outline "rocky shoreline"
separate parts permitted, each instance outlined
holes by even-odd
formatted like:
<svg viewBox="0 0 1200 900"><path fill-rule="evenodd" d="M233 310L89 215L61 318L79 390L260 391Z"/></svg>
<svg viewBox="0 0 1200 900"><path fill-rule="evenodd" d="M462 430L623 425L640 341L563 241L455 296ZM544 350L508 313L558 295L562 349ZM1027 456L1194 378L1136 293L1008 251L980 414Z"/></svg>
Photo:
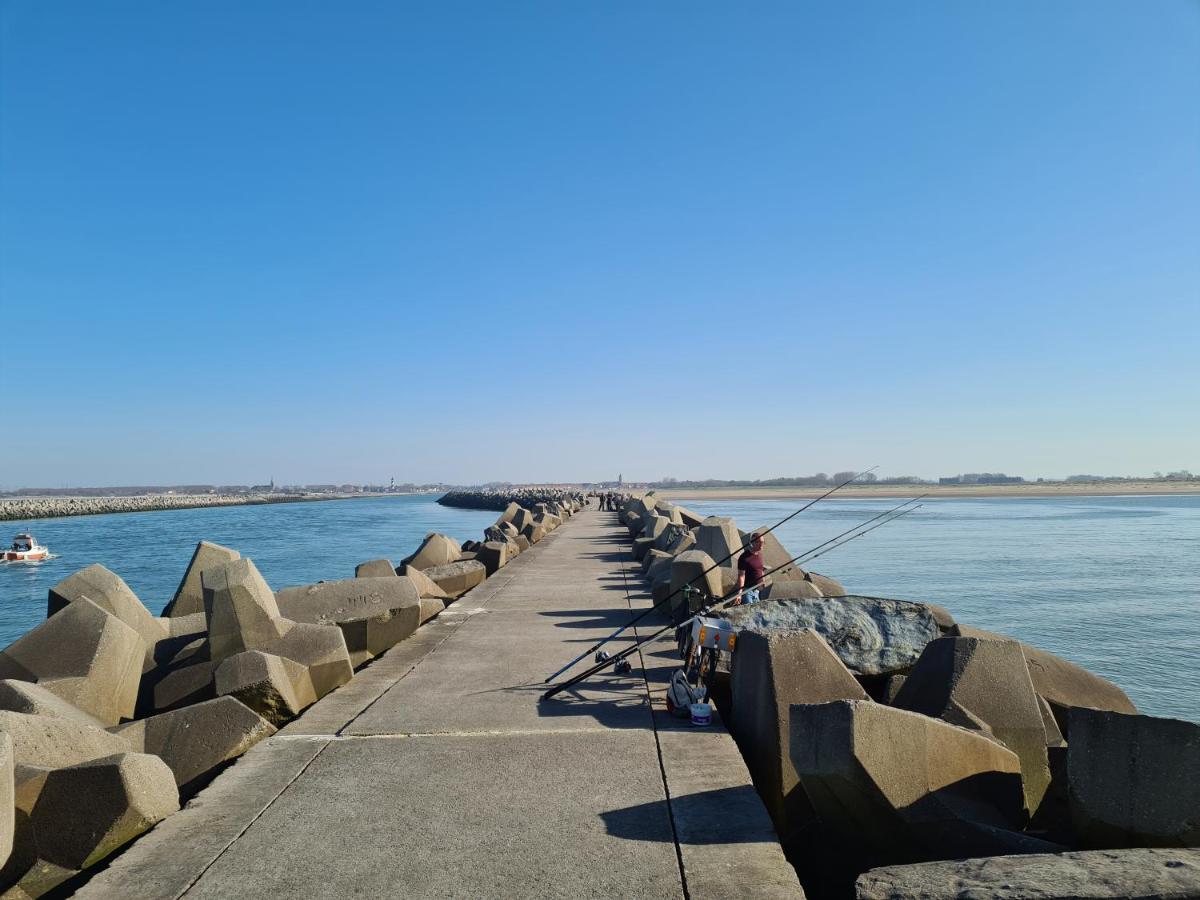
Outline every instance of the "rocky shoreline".
<svg viewBox="0 0 1200 900"><path fill-rule="evenodd" d="M185 495L158 495L95 497L9 498L0 499L0 521L14 521L91 515L229 506L318 501L346 498L342 495L300 494L262 494L215 495L211 494Z"/></svg>

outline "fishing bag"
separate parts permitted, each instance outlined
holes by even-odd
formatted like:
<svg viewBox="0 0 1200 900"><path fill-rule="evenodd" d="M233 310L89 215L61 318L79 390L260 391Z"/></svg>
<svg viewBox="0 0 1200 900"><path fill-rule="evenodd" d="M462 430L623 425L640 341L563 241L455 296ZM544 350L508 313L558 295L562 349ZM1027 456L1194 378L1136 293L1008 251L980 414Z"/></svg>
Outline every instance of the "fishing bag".
<svg viewBox="0 0 1200 900"><path fill-rule="evenodd" d="M700 691L688 682L684 669L676 669L672 675L666 695L667 710L674 716L681 718L691 718L691 704L700 702L702 698Z"/></svg>

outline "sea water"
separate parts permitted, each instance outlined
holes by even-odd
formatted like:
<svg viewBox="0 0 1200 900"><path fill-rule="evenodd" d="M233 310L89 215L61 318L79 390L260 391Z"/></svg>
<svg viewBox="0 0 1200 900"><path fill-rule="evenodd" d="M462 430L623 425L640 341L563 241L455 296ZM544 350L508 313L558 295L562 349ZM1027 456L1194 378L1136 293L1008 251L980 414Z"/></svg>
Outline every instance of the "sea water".
<svg viewBox="0 0 1200 900"><path fill-rule="evenodd" d="M152 612L158 614L174 595L199 540L206 540L232 548L251 559L273 589L353 577L357 563L385 557L395 564L416 550L426 534L436 530L460 540L482 540L482 531L498 517L495 511L462 510L436 505L436 495L398 495L389 497L222 507L72 517L0 523L12 532L0 534L4 547L18 531L29 530L54 556L42 563L0 563L0 648L7 645L46 617L47 589L80 569L97 561L121 576Z"/></svg>
<svg viewBox="0 0 1200 900"><path fill-rule="evenodd" d="M850 593L937 603L947 608L958 622L1010 635L1066 658L1119 684L1143 713L1200 721L1200 495L1137 497L1017 498L925 500L919 510L815 559L807 568L838 579ZM794 556L897 504L898 500L838 500L830 497L802 513L775 532ZM743 531L777 522L806 501L709 501L680 498L679 503L700 514L732 516Z"/></svg>
<svg viewBox="0 0 1200 900"><path fill-rule="evenodd" d="M1119 684L1144 713L1200 721L1200 496L927 500L921 509L825 555L808 567L836 578L854 593L943 604L962 623L1011 635L1071 660ZM13 533L30 529L56 556L37 564L0 564L0 647L8 644L45 618L47 588L88 564L100 562L120 575L155 614L171 599L199 539L231 546L252 559L273 588L352 577L356 563L383 556L398 564L431 530L478 541L497 513L440 507L431 494L393 497L92 516L5 523ZM785 546L795 555L894 505L896 501L827 499L801 514L776 531ZM698 513L733 516L743 530L777 522L805 501L681 501Z"/></svg>

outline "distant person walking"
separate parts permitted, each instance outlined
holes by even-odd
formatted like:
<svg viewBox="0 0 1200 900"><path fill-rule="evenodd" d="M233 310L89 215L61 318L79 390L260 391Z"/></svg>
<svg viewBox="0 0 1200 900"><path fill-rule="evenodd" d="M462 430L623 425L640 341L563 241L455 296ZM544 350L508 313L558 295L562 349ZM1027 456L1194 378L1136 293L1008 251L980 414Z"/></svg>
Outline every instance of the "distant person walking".
<svg viewBox="0 0 1200 900"><path fill-rule="evenodd" d="M762 552L764 544L762 534L754 533L751 539L750 548L744 552L738 562L738 575L737 582L738 596L732 605L751 604L760 601L760 589L764 576L764 564Z"/></svg>

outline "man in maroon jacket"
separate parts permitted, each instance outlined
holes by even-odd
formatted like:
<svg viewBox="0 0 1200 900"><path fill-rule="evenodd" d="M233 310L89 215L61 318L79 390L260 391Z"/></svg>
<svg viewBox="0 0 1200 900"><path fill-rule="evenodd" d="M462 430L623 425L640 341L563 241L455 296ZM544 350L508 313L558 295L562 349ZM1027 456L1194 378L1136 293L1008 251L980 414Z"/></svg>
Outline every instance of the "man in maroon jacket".
<svg viewBox="0 0 1200 900"><path fill-rule="evenodd" d="M738 571L737 586L739 594L733 605L756 603L760 598L759 589L763 581L764 573L764 565L762 553L763 547L763 536L755 532L752 536L749 549L744 551L738 562Z"/></svg>

